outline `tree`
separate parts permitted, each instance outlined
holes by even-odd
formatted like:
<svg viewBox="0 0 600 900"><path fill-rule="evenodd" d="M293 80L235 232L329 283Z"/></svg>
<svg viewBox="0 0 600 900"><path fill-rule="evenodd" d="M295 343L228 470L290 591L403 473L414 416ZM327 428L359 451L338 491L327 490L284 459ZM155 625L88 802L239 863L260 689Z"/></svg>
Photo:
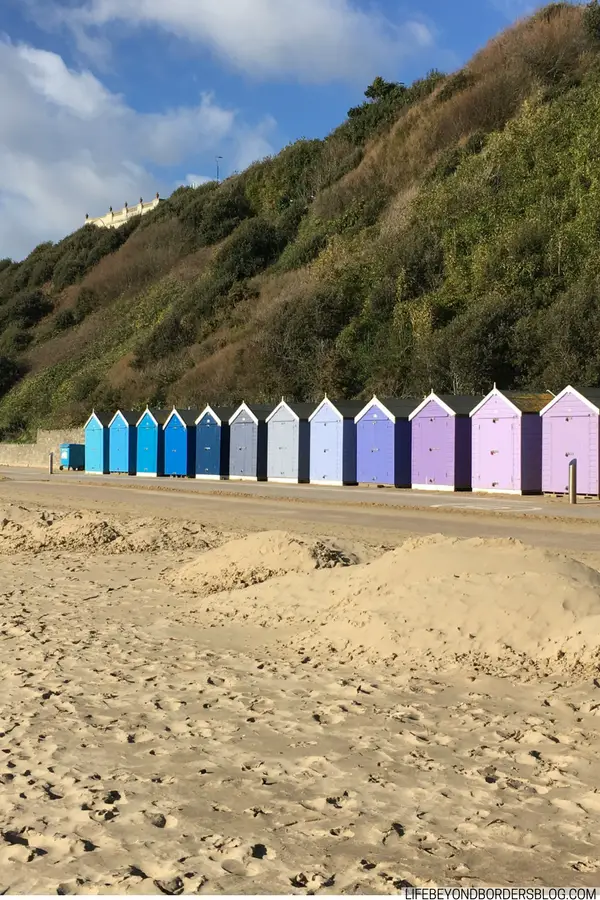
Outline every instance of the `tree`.
<svg viewBox="0 0 600 900"><path fill-rule="evenodd" d="M367 88L364 93L367 98L375 102L384 99L397 92L405 92L406 88L404 84L385 81L381 76L377 76L372 83Z"/></svg>

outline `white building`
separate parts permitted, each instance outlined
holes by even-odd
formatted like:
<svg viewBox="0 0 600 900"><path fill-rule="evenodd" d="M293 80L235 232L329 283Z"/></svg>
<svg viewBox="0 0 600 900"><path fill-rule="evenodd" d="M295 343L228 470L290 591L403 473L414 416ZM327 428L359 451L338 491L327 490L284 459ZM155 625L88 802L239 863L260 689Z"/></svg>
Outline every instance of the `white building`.
<svg viewBox="0 0 600 900"><path fill-rule="evenodd" d="M144 202L142 197L136 206L130 207L126 204L122 209L115 211L110 207L108 213L102 217L91 218L86 214L85 224L95 225L98 227L118 227L126 223L131 217L139 215L144 215L157 207L161 201L158 191L153 201Z"/></svg>

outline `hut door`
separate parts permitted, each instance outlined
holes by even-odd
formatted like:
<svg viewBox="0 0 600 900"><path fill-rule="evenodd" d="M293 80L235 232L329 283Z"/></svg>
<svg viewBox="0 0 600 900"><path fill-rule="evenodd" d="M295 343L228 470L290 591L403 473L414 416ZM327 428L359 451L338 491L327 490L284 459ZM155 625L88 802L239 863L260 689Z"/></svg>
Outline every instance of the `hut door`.
<svg viewBox="0 0 600 900"><path fill-rule="evenodd" d="M197 439L197 474L211 475L220 476L220 429L216 422L209 416L198 426Z"/></svg>
<svg viewBox="0 0 600 900"><path fill-rule="evenodd" d="M110 466L111 472L121 473L125 473L129 471L129 430L127 425L121 419L117 419L113 424L110 430Z"/></svg>
<svg viewBox="0 0 600 900"><path fill-rule="evenodd" d="M478 432L478 450L479 458L477 462L478 473L476 487L486 490L515 490L515 421L514 417L482 418L476 425Z"/></svg>
<svg viewBox="0 0 600 900"><path fill-rule="evenodd" d="M340 482L342 478L341 463L342 457L343 423L332 415L325 421L314 420L311 424L311 439L310 480L314 482Z"/></svg>
<svg viewBox="0 0 600 900"><path fill-rule="evenodd" d="M417 416L413 423L413 434L417 431L415 445L417 451L416 460L417 464L413 482L420 485L453 485L453 474L449 463L451 459L453 435L452 423L449 416L429 415L425 414L421 417Z"/></svg>
<svg viewBox="0 0 600 900"><path fill-rule="evenodd" d="M387 417L383 416L369 423L369 429L371 433L370 448L371 463L369 480L376 484L394 484L394 425Z"/></svg>
<svg viewBox="0 0 600 900"><path fill-rule="evenodd" d="M257 477L257 438L258 434L257 427L253 421L238 421L233 424L231 435L232 465L235 461L235 470L230 474L247 477Z"/></svg>
<svg viewBox="0 0 600 900"><path fill-rule="evenodd" d="M298 472L297 468L298 450L298 423L294 420L290 419L286 421L273 420L269 425L269 436L268 440L269 454L269 469L268 478L297 478Z"/></svg>
<svg viewBox="0 0 600 900"><path fill-rule="evenodd" d="M138 427L138 471L144 473L157 473L157 436L156 427L152 421L146 416Z"/></svg>
<svg viewBox="0 0 600 900"><path fill-rule="evenodd" d="M550 417L549 422L551 465L552 469L551 482L553 486L544 489L560 492L568 492L569 463L573 459L577 459L577 490L579 494L598 494L598 468L597 445L598 417L592 413L588 415L573 415ZM545 422L544 429L549 423Z"/></svg>
<svg viewBox="0 0 600 900"><path fill-rule="evenodd" d="M175 416L169 423L165 431L165 473L169 475L183 476L187 474L187 430Z"/></svg>
<svg viewBox="0 0 600 900"><path fill-rule="evenodd" d="M98 472L102 473L104 469L104 432L103 428L97 426L95 420L92 420L85 432L85 463L86 471L91 472Z"/></svg>

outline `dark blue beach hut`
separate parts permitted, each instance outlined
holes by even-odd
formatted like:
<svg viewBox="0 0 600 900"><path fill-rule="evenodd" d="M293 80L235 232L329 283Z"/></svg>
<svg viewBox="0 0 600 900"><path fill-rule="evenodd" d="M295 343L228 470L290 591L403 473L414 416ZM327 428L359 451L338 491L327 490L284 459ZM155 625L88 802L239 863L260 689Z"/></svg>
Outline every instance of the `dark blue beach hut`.
<svg viewBox="0 0 600 900"><path fill-rule="evenodd" d="M164 474L164 425L171 411L169 410L147 408L137 423L137 459L136 472L137 476L156 477Z"/></svg>
<svg viewBox="0 0 600 900"><path fill-rule="evenodd" d="M140 413L128 410L118 410L110 421L109 428L109 472L114 473L120 473L135 474L137 441L137 432L136 425Z"/></svg>
<svg viewBox="0 0 600 900"><path fill-rule="evenodd" d="M85 472L89 474L107 474L109 470L109 424L112 416L107 413L93 411L84 426L85 444Z"/></svg>
<svg viewBox="0 0 600 900"><path fill-rule="evenodd" d="M196 421L196 479L227 479L229 475L230 433L229 419L235 411L235 407L212 407L208 404Z"/></svg>
<svg viewBox="0 0 600 900"><path fill-rule="evenodd" d="M165 422L164 428L165 454L165 462L164 471L166 476L194 477L195 473L196 445L196 421L199 410L173 408Z"/></svg>
<svg viewBox="0 0 600 900"><path fill-rule="evenodd" d="M242 403L230 418L230 461L229 478L239 480L266 480L267 474L267 429L266 418L274 407L255 404Z"/></svg>

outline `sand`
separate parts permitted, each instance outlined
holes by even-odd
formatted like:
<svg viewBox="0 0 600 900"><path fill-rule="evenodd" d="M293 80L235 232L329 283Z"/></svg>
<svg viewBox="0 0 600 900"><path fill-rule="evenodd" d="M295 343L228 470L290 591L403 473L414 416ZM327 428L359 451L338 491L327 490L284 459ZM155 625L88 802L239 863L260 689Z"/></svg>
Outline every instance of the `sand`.
<svg viewBox="0 0 600 900"><path fill-rule="evenodd" d="M600 718L600 575L595 567L511 540L419 538L389 550L372 543L299 535L280 531L246 534L238 522L226 531L194 522L141 519L4 504L0 523L0 891L12 893L361 893L394 894L403 885L595 885L599 878L600 764L597 752Z"/></svg>

